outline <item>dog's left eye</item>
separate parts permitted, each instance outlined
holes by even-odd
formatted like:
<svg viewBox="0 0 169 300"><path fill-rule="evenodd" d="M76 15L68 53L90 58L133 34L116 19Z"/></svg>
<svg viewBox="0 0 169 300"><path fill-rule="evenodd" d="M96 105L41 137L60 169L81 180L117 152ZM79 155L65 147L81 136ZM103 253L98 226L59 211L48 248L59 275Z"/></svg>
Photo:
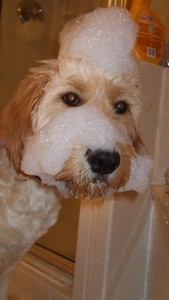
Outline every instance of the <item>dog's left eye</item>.
<svg viewBox="0 0 169 300"><path fill-rule="evenodd" d="M128 109L128 105L125 101L121 100L121 101L116 102L114 105L115 112L118 114L122 114L126 113Z"/></svg>
<svg viewBox="0 0 169 300"><path fill-rule="evenodd" d="M62 96L62 99L64 103L70 106L75 106L73 107L80 105L80 101L81 103L79 96L75 93L69 92L71 93L67 93Z"/></svg>

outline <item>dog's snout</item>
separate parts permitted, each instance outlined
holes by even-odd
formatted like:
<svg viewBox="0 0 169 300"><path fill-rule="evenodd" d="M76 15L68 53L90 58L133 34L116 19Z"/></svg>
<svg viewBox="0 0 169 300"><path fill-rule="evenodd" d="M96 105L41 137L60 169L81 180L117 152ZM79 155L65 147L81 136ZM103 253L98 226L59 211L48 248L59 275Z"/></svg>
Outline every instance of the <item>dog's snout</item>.
<svg viewBox="0 0 169 300"><path fill-rule="evenodd" d="M120 154L115 150L112 152L105 151L99 150L91 151L89 148L86 153L87 160L90 166L91 170L95 173L102 175L110 174L116 170L120 164Z"/></svg>

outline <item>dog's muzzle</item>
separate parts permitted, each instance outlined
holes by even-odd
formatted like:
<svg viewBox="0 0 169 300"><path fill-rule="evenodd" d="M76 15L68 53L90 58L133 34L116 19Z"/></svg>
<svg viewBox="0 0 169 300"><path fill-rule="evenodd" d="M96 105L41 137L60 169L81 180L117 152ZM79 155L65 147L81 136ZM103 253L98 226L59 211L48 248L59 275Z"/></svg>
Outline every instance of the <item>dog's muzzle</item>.
<svg viewBox="0 0 169 300"><path fill-rule="evenodd" d="M67 109L57 115L44 127L32 136L25 139L23 157L21 163L21 170L26 174L40 177L43 183L56 187L64 195L70 193L78 197L82 197L86 196L91 198L110 195L115 192L130 190L143 191L148 184L150 165L149 158L138 155L133 147L131 139L124 126L108 118L101 109L88 103L79 107Z"/></svg>
<svg viewBox="0 0 169 300"><path fill-rule="evenodd" d="M118 167L120 164L120 154L115 150L111 152L99 150L91 151L93 150L88 149L86 153L86 158L88 162L93 173L99 174L100 175L104 175L113 173Z"/></svg>

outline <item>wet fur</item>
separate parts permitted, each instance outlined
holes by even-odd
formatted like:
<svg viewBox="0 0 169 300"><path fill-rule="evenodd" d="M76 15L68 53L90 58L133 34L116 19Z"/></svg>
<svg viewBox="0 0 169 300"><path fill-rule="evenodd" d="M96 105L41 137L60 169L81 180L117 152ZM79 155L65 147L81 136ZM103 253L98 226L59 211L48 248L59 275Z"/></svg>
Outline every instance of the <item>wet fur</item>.
<svg viewBox="0 0 169 300"><path fill-rule="evenodd" d="M0 138L1 156L1 173L0 184L1 204L0 217L1 227L0 248L1 258L3 262L0 268L0 276L2 283L1 289L2 293L1 299L5 299L5 294L6 284L2 280L8 280L8 277L15 265L22 257L39 237L57 220L57 216L59 209L58 201L52 189L49 195L48 187L41 185L37 179L33 177L24 177L20 167L21 162L24 152L24 143L26 138L36 133L51 121L52 117L66 108L66 104L61 99L62 95L67 92L74 92L80 96L82 103L89 102L94 105L97 105L110 120L116 120L119 124L123 124L128 134L132 138L133 147L117 144L116 147L121 155L121 163L112 180L111 185L115 190L126 183L130 175L130 159L135 151L140 153L143 148L142 142L139 135L138 126L139 115L141 106L141 98L139 88L139 78L134 74L125 74L118 76L112 76L100 69L92 69L90 65L84 60L69 58L66 57L58 60L46 61L41 67L32 70L30 74L21 82L13 98L7 105L1 115L0 124L1 140ZM103 194L110 183L107 177L100 179L95 177L84 159L85 147L76 146L72 153L71 157L67 160L61 172L55 176L55 180L65 180L68 186L74 193L80 195L91 194L91 196L99 196ZM125 100L128 104L129 110L123 115L116 114L113 104L120 100ZM27 208L26 213L22 202L25 201ZM39 206L39 214L34 208ZM50 222L54 210L53 222ZM27 214L30 218L21 218ZM10 214L14 216L11 223ZM37 225L33 226L33 219ZM49 206L49 211L45 208ZM22 174L21 178L17 176Z"/></svg>

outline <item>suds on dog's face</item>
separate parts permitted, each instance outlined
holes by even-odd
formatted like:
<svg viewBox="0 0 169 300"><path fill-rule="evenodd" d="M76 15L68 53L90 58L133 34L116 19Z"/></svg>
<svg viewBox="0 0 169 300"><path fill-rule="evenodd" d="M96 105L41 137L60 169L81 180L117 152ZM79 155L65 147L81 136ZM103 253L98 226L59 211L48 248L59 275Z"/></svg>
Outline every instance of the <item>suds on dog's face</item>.
<svg viewBox="0 0 169 300"><path fill-rule="evenodd" d="M40 177L44 183L57 186L58 182L65 180L65 186L72 190L74 194L81 194L102 195L110 189L117 190L126 184L130 175L130 161L132 156L142 148L142 143L138 131L138 123L141 105L141 100L137 76L130 74L124 74L120 76L113 76L100 69L96 70L91 67L87 62L79 59L69 58L53 62L48 62L43 66L34 70L32 75L22 82L13 100L6 109L5 113L1 119L2 125L6 138L6 146L13 162L17 169L22 171L26 174ZM92 172L90 167L86 160L85 154L81 156L84 152L84 149L114 151L120 151L120 164L117 169L110 174L101 175ZM53 132L53 141L49 141L50 133L54 130L51 128L56 121L58 132ZM30 140L32 143L32 152L26 150ZM116 149L116 144L123 144L127 146ZM29 121L24 123L22 117L24 114ZM23 97L28 101L26 106L23 105ZM74 150L81 159L75 159ZM82 145L82 153L79 149L79 156L77 153L76 148L80 149ZM55 146L51 151L50 146L53 142ZM28 168L23 167L25 161ZM6 125L6 119L11 121ZM41 167L34 168L33 164ZM41 143L38 142L41 135ZM36 157L40 154L40 158Z"/></svg>
<svg viewBox="0 0 169 300"><path fill-rule="evenodd" d="M55 134L58 150L61 145L63 137L70 133L69 131L74 132L77 126L83 128L84 133L88 129L86 134L91 135L90 139L96 139L96 135L100 134L101 129L96 125L102 119L106 119L111 125L107 125L110 127L114 125L120 129L114 142L113 137L114 130L111 129L111 134L112 143L108 147L110 152L116 150L115 142L122 142L131 145L138 141L138 121L141 104L141 100L138 85L138 79L135 75L127 74L120 76L111 76L102 70L93 70L85 61L77 59L60 60L55 66L44 66L44 71L42 67L36 70L36 74L31 77L33 81L39 74L43 75L47 68L48 83L43 87L43 92L38 100L36 100L33 106L30 99L30 117L32 121L32 134L30 134L30 139L42 133L55 118L60 118L64 124L60 123L62 127L69 126L68 132L62 130L62 138L60 141L57 134ZM56 172L51 172L48 168L46 173L40 175L44 182L44 174L49 175L51 174L51 180L47 180L47 184L54 184L54 178L58 180L65 180L68 187L76 193L80 193L95 194L102 194L110 185L115 191L126 183L130 174L130 162L131 151L134 156L134 149L128 152L128 145L120 153L120 165L111 176L106 174L100 176L100 174L93 174L89 165L86 161L85 155L81 156L81 150L79 150L79 156L76 149L76 156L81 158L79 160L75 159L74 148L79 147L79 142L76 138L73 145L69 146L69 154L62 163L62 168L56 169ZM84 143L81 139L80 144L83 153L85 148L95 150L95 146L91 146L88 142ZM77 123L71 123L69 118L73 114L79 115ZM23 140L24 149L22 153L23 160L25 156L25 146L29 137L25 136ZM100 116L97 111L88 113L84 111L94 107L102 114ZM36 147L35 151L41 151L41 148L47 148L45 140L41 147ZM39 175L30 171L25 170L22 164L22 170L29 175ZM85 124L84 114L90 115L89 120ZM50 158L51 154L49 150L45 155L49 156L47 164L50 165ZM108 146L103 146L103 143L98 143L97 148L103 147L103 151ZM55 158L62 160L60 152ZM89 122L91 128L86 129ZM118 136L123 136L122 141ZM102 138L104 139L105 131ZM64 125L67 121L68 125ZM71 158L74 157L74 162ZM122 164L123 160L126 163ZM99 125L103 127L106 125Z"/></svg>
<svg viewBox="0 0 169 300"><path fill-rule="evenodd" d="M51 65L50 63L36 70L27 80L31 81L26 90L23 81L13 101L7 108L5 114L11 121L10 130L10 134L6 133L8 150L17 168L20 168L20 164L24 155L25 142L28 136L33 136L37 134L50 123L53 118L68 109L77 109L84 106L89 105L97 107L105 116L110 122L114 122L125 130L131 140L131 144L139 142L138 127L138 120L141 104L141 100L138 85L138 79L134 75L128 74L113 77L101 70L93 70L87 62L79 59L65 59ZM70 155L65 162L62 170L55 174L55 180L65 180L68 188L72 190L74 194L90 194L94 196L104 195L109 186L114 190L118 190L119 187L124 185L128 179L130 174L130 156L134 155L133 150L128 151L130 147L126 146L126 148L119 146L112 149L120 152L120 166L111 174L97 174L92 172L91 168L86 160L86 154L84 154L84 148L87 152L88 145L84 145L81 149L76 144ZM17 126L18 130L17 134L20 139L20 148L15 148L11 146L17 141L13 138L13 133L15 129L15 120L11 113L15 108L15 116L22 114L22 119L24 119L24 115L31 120L29 130L24 130L24 123L19 124L19 116L17 122ZM21 109L22 96L29 98L29 103L27 109ZM43 84L38 83L39 76ZM16 105L16 98L20 105ZM34 85L34 89L29 88Z"/></svg>

